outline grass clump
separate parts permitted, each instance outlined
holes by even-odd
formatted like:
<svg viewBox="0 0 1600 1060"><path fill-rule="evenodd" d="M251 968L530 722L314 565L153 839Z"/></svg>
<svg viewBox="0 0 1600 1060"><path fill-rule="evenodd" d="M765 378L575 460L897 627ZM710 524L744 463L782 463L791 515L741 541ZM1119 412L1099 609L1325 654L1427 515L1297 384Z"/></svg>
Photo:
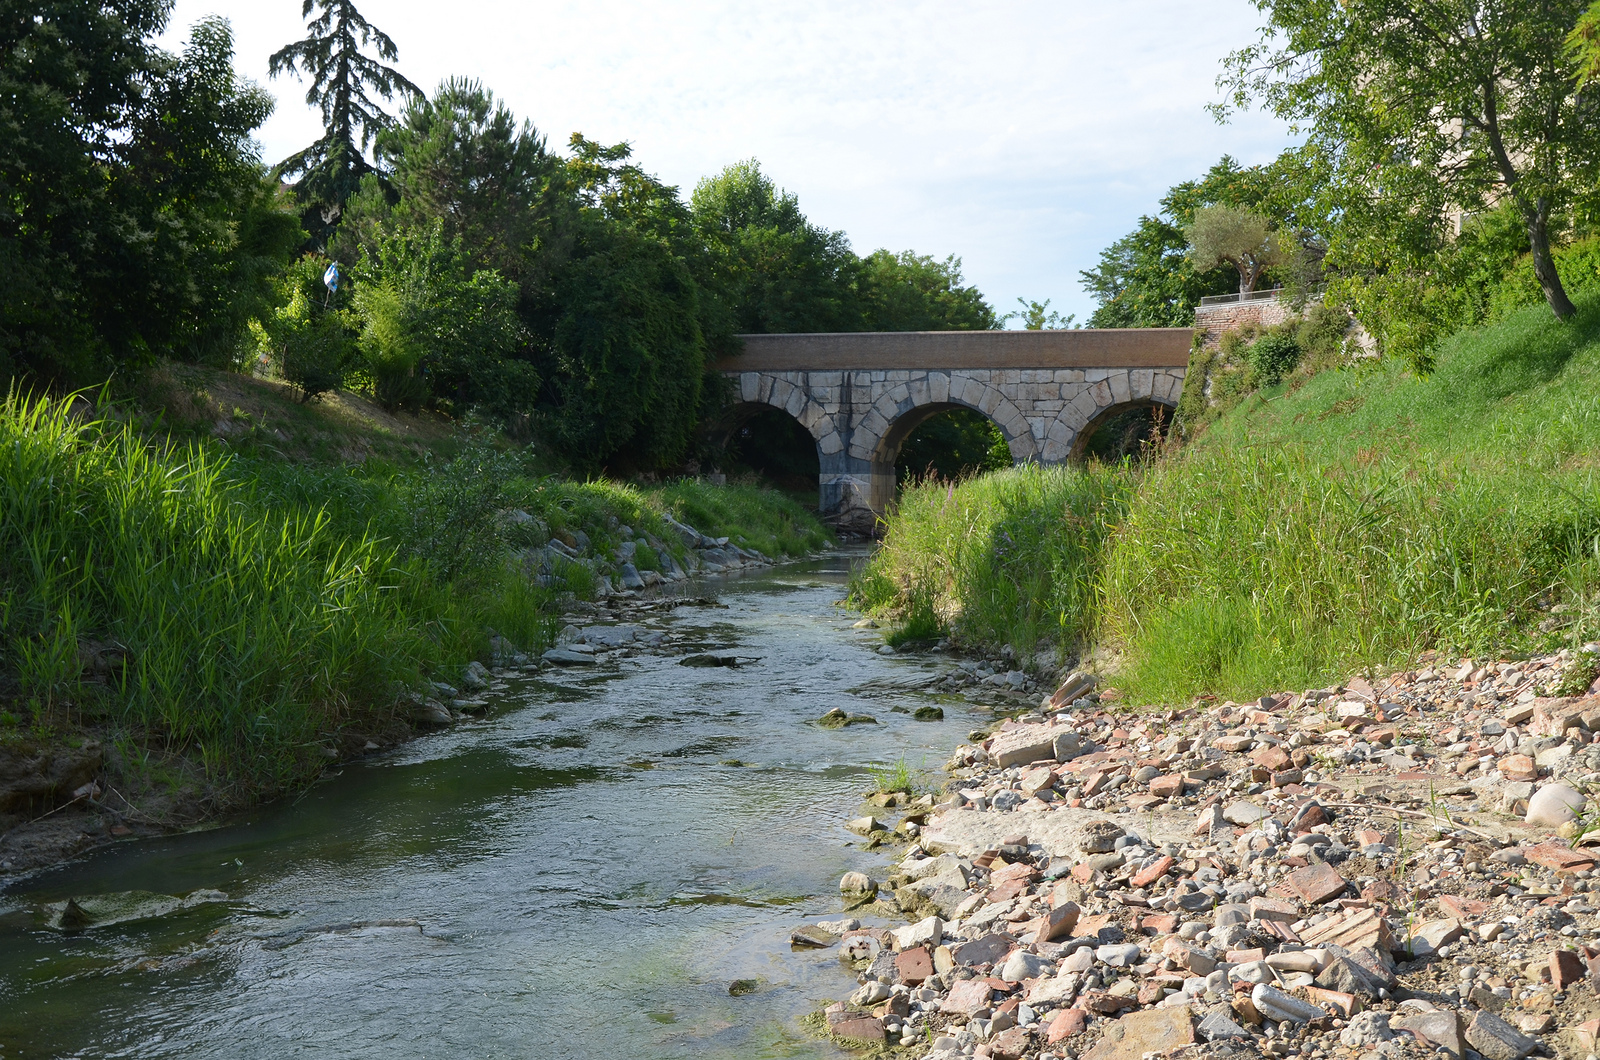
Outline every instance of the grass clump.
<svg viewBox="0 0 1600 1060"><path fill-rule="evenodd" d="M880 794L903 793L909 795L915 792L917 784L917 774L903 757L890 765L882 767L869 767L868 771L874 782L874 792Z"/></svg>
<svg viewBox="0 0 1600 1060"><path fill-rule="evenodd" d="M1591 397L1600 379L1600 303L1590 299L1573 322L1556 322L1541 306L1514 313L1494 326L1464 330L1443 346L1435 373L1420 378L1391 363L1317 374L1297 387L1271 388L1248 397L1189 449L1150 470L1105 558L1099 638L1125 649L1121 683L1139 701L1173 701L1204 691L1236 696L1325 682L1362 667L1397 666L1427 647L1477 654L1517 652L1581 641L1596 630L1595 592L1600 585L1600 485L1595 476L1600 414Z"/></svg>
<svg viewBox="0 0 1600 1060"><path fill-rule="evenodd" d="M686 479L648 490L653 502L709 537L728 537L735 544L773 556L797 556L823 548L834 540L827 528L795 500L775 490L746 485L712 485L696 479Z"/></svg>
<svg viewBox="0 0 1600 1060"><path fill-rule="evenodd" d="M936 631L977 644L1013 646L1017 653L1030 653L1042 646L1070 651L1093 628L1095 569L1106 538L1119 519L1134 481L1132 470L1102 466L1080 469L1026 465L955 483L922 481L905 489L883 544L853 581L851 596L854 605L896 620L900 628L890 635L902 641L928 638Z"/></svg>

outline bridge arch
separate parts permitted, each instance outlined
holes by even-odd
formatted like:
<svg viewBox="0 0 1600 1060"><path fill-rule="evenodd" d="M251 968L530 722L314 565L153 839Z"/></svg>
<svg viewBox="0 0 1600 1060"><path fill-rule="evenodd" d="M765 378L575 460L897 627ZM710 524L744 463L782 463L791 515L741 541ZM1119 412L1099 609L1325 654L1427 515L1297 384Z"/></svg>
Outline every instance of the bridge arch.
<svg viewBox="0 0 1600 1060"><path fill-rule="evenodd" d="M1149 410L1163 422L1165 426L1170 427L1176 408L1176 402L1152 397L1143 397L1115 403L1098 409L1091 419L1076 433L1068 459L1074 462L1081 462L1090 459L1090 446L1100 428L1108 426L1125 414L1141 410Z"/></svg>
<svg viewBox="0 0 1600 1060"><path fill-rule="evenodd" d="M1046 427L1039 457L1043 463L1058 463L1081 457L1083 449L1095 427L1120 410L1137 405L1161 405L1174 410L1182 388L1182 373L1136 369L1126 371L1097 373L1102 377L1084 384Z"/></svg>
<svg viewBox="0 0 1600 1060"><path fill-rule="evenodd" d="M824 406L819 399L826 400L828 395L812 393L818 388L807 387L803 381L787 379L771 373L745 372L740 375L738 399L723 419L731 430L742 416L749 416L756 408L765 407L786 412L811 434L817 444L819 457L824 459L844 452L845 444L834 416Z"/></svg>
<svg viewBox="0 0 1600 1060"><path fill-rule="evenodd" d="M958 373L931 372L888 388L859 420L849 448L849 456L870 463L870 487L867 500L873 510L882 513L893 500L897 489L895 462L900 449L912 432L936 414L953 409L967 409L981 414L996 425L1010 448L1014 464L1038 459L1037 444L1028 420L1017 406L993 385Z"/></svg>

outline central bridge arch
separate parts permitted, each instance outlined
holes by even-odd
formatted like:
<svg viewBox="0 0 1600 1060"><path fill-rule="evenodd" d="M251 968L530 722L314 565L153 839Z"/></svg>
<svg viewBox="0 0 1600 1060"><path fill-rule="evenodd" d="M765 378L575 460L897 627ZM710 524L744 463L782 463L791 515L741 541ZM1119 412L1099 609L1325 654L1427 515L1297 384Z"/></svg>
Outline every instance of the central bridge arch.
<svg viewBox="0 0 1600 1060"><path fill-rule="evenodd" d="M1009 446L1015 464L1038 460L1038 449L1030 425L1016 404L986 382L940 372L931 372L888 389L860 420L849 447L850 456L870 464L870 484L866 503L875 512L882 513L894 499L897 485L895 462L901 446L917 427L944 410L962 408L977 412L994 422Z"/></svg>
<svg viewBox="0 0 1600 1060"><path fill-rule="evenodd" d="M949 408L971 408L995 422L1017 462L1061 463L1080 456L1091 427L1123 408L1142 406L1174 408L1180 395L1193 334L1192 328L1036 331L858 333L743 336L744 352L716 364L716 369L737 382L738 405L762 405L785 410L811 434L818 448L820 511L847 529L870 530L895 497L895 456L911 432L927 418Z"/></svg>

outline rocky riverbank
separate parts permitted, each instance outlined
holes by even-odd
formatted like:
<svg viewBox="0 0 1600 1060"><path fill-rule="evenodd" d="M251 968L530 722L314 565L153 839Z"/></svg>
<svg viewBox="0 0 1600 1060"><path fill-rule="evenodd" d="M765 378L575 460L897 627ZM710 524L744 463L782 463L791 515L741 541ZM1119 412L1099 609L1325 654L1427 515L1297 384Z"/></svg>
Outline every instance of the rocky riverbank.
<svg viewBox="0 0 1600 1060"><path fill-rule="evenodd" d="M321 749L330 766L385 751L418 736L461 723L490 709L494 689L507 678L555 666L585 666L627 654L670 647L669 634L630 623L630 619L695 598L708 578L768 567L777 562L754 549L741 548L724 537L711 537L668 516L666 526L681 539L680 558L654 535L619 524L608 529L623 542L604 557L595 554L585 533L564 532L519 556L529 577L548 585L567 584L575 568L593 582L593 602L573 599L560 618L562 630L553 646L540 654L525 654L503 638L491 636L489 660L469 662L459 675L404 693L387 725L346 730ZM63 737L13 739L0 743L0 877L46 867L119 839L164 834L200 825L236 808L241 801L215 789L194 762L172 755L158 762L166 784L147 782L148 769L133 769L110 728L90 725ZM506 518L517 524L533 518L514 510Z"/></svg>
<svg viewBox="0 0 1600 1060"><path fill-rule="evenodd" d="M872 817L850 823L872 843L908 843L897 865L880 881L855 872L840 881L848 916L798 929L795 945L837 947L859 988L822 1014L834 1038L909 1058L1142 1060L1153 1055L1388 1059L1445 1054L1453 1060L1516 1060L1533 1054L1594 1059L1600 1030L1600 927L1595 902L1600 780L1600 699L1594 650L1510 662L1426 659L1421 670L1241 703L1201 701L1184 710L1124 712L1078 673L1039 706L956 748L940 797L878 796ZM864 927L857 916L910 922L899 929Z"/></svg>

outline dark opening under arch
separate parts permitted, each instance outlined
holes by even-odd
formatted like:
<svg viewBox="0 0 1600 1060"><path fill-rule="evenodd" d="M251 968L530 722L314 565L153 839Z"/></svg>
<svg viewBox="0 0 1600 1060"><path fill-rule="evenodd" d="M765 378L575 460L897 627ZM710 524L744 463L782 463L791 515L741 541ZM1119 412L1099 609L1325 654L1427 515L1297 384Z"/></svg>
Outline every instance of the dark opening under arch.
<svg viewBox="0 0 1600 1060"><path fill-rule="evenodd" d="M1079 461L1095 460L1113 464L1128 459L1137 460L1151 452L1164 438L1171 425L1173 409L1165 403L1145 400L1122 403L1108 407L1087 424L1079 434L1071 456Z"/></svg>
<svg viewBox="0 0 1600 1060"><path fill-rule="evenodd" d="M892 445L897 486L918 477L954 479L1011 466L1013 459L1009 445L997 424L979 411L961 405L945 404L918 409L903 416L885 438L886 448Z"/></svg>
<svg viewBox="0 0 1600 1060"><path fill-rule="evenodd" d="M816 506L820 464L816 441L800 422L783 410L768 405L749 403L735 407L729 416L722 434L723 470L731 475L754 474L781 491L801 500L809 507Z"/></svg>

